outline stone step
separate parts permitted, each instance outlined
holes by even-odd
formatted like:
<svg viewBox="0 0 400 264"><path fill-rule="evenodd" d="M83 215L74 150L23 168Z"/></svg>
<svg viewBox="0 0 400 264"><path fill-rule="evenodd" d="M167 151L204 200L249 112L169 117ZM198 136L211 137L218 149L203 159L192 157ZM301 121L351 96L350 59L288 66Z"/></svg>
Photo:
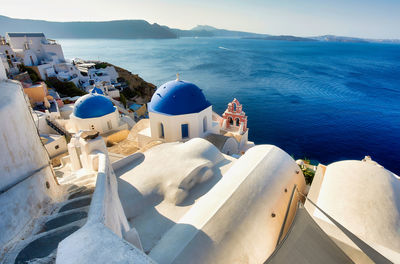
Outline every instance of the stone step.
<svg viewBox="0 0 400 264"><path fill-rule="evenodd" d="M38 238L32 241L28 244L20 251L15 259L14 264L26 263L32 263L33 260L35 260L47 257L57 249L59 243L68 236L79 229L81 227L77 225L73 225L68 227L67 227L45 235Z"/></svg>
<svg viewBox="0 0 400 264"><path fill-rule="evenodd" d="M85 187L69 195L68 200L69 200L85 196L93 194L94 190L94 188L89 188Z"/></svg>
<svg viewBox="0 0 400 264"><path fill-rule="evenodd" d="M89 196L82 196L84 197L77 198L73 200L68 200L70 201L66 203L58 210L58 214L59 213L82 207L89 206L91 201L91 197Z"/></svg>
<svg viewBox="0 0 400 264"><path fill-rule="evenodd" d="M86 219L88 214L87 212L83 211L79 211L75 212L72 212L67 214L63 214L51 219L44 224L43 227L43 231L49 231L53 229L61 227L79 220Z"/></svg>
<svg viewBox="0 0 400 264"><path fill-rule="evenodd" d="M57 210L53 214L44 216L37 219L37 226L33 232L37 235L42 233L47 232L52 230L72 223L76 221L85 220L87 216L90 206L81 207L76 209L69 210L64 212L58 213Z"/></svg>

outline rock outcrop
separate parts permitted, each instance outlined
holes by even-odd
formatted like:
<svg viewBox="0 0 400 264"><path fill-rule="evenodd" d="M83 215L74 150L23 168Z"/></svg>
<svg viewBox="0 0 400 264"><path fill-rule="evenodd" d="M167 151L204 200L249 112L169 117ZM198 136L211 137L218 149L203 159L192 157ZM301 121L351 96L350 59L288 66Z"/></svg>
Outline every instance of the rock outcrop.
<svg viewBox="0 0 400 264"><path fill-rule="evenodd" d="M144 81L139 75L131 73L127 70L114 65L113 65L119 75L120 80L125 81L128 87L131 92L125 92L124 94L127 99L136 101L138 103L145 103L149 102L152 96L156 89L156 87L154 84Z"/></svg>
<svg viewBox="0 0 400 264"><path fill-rule="evenodd" d="M156 89L155 85L144 80L137 74L133 74L133 73L123 68L114 65L107 62L93 61L84 61L90 63L95 63L97 68L104 68L108 66L113 66L117 72L119 77L118 81L123 84L123 88L122 93L127 100L140 104L144 104L150 101L151 98Z"/></svg>

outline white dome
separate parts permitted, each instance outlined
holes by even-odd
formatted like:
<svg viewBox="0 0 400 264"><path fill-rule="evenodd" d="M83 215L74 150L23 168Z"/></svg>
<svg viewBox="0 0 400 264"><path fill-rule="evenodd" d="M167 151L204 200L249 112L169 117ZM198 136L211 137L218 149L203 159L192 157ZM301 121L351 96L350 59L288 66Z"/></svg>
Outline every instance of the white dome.
<svg viewBox="0 0 400 264"><path fill-rule="evenodd" d="M377 244L398 252L400 251L400 181L399 177L375 163L371 161L342 161L328 165L326 170L317 201L318 206L342 225L369 244ZM324 218L321 214L318 217Z"/></svg>

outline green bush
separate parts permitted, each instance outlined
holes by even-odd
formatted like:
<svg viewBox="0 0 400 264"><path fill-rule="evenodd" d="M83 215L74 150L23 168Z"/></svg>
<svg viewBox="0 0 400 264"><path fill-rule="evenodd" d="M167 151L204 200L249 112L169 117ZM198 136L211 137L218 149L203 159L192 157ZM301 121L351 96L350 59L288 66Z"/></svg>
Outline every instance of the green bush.
<svg viewBox="0 0 400 264"><path fill-rule="evenodd" d="M130 99L136 96L137 94L128 87L124 89L121 93L121 95L123 95L126 97L124 98Z"/></svg>
<svg viewBox="0 0 400 264"><path fill-rule="evenodd" d="M107 67L108 65L109 67L109 64L104 62L98 62L100 63L96 63L95 66L96 69L102 69Z"/></svg>
<svg viewBox="0 0 400 264"><path fill-rule="evenodd" d="M125 96L123 95L125 94L120 93L120 100L122 104L123 104L126 109L127 106L127 101Z"/></svg>
<svg viewBox="0 0 400 264"><path fill-rule="evenodd" d="M46 80L46 84L50 87L53 88L60 94L64 96L74 97L75 96L81 96L86 94L87 93L81 90L72 82L63 82L59 80L55 77L50 77Z"/></svg>
<svg viewBox="0 0 400 264"><path fill-rule="evenodd" d="M311 185L312 182L315 175L315 172L313 170L309 169L304 169L302 170L305 178L306 183L309 185Z"/></svg>
<svg viewBox="0 0 400 264"><path fill-rule="evenodd" d="M30 68L25 66L26 65L21 64L20 66L19 64L19 68L21 72L25 72L25 71L29 73L30 78L34 84L35 83L43 80L39 77L39 76L34 70Z"/></svg>

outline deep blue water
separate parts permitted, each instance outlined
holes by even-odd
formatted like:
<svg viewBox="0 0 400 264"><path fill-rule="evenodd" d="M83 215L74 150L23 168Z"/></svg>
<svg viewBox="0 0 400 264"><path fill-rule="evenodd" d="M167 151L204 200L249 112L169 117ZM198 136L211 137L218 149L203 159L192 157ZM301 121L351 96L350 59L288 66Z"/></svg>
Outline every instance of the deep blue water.
<svg viewBox="0 0 400 264"><path fill-rule="evenodd" d="M86 40L66 39L60 40L67 58L99 59L118 65L138 74L146 80L158 86L167 81L174 79L178 71L182 79L193 82L201 88L217 113L222 114L227 105L235 96L244 106L244 110L249 118L249 139L258 144L266 143L277 145L296 158L308 157L325 164L344 159L362 159L365 155L369 155L382 165L400 175L400 45L356 43L289 42L238 39L185 38L170 40Z"/></svg>

